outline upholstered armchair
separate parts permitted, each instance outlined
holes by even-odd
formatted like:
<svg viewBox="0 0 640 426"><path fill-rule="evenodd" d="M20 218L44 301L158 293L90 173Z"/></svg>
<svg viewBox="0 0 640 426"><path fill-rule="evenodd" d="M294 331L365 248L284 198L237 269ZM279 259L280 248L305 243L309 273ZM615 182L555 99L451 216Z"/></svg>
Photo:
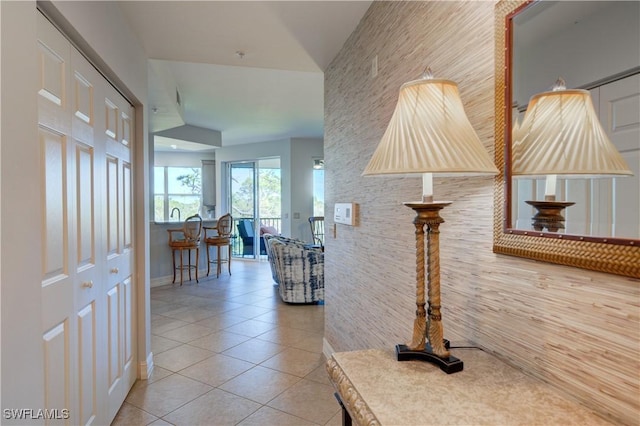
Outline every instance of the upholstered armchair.
<svg viewBox="0 0 640 426"><path fill-rule="evenodd" d="M269 233L262 235L265 242L265 246L270 267L272 274L273 281L278 285L278 279L277 277L275 261L272 255L270 247L270 243L269 241L273 238L277 238L277 236Z"/></svg>
<svg viewBox="0 0 640 426"><path fill-rule="evenodd" d="M293 239L279 235L268 233L266 233L262 236L265 242L265 247L270 265L271 270L273 279L276 284L279 284L279 281L277 273L277 268L276 261L271 252L270 245L269 241L274 238L280 241L289 242L299 243L303 244L300 240Z"/></svg>
<svg viewBox="0 0 640 426"><path fill-rule="evenodd" d="M254 228L254 223L253 219L240 219L237 224L237 228L243 243L243 256L248 255L254 255L254 250L253 248L254 244L254 237L255 233ZM260 254L265 255L267 254L265 246L264 239L260 237Z"/></svg>
<svg viewBox="0 0 640 426"><path fill-rule="evenodd" d="M324 300L324 252L319 248L310 246L300 241L284 237L265 234L265 238L274 280L278 285L280 297L284 302L293 303L312 303Z"/></svg>

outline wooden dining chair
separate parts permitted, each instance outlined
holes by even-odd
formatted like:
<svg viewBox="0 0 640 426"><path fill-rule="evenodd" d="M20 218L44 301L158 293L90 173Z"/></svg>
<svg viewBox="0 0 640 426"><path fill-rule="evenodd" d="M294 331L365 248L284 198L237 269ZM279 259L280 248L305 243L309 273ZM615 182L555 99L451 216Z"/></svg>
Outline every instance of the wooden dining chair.
<svg viewBox="0 0 640 426"><path fill-rule="evenodd" d="M230 214L225 214L218 219L215 227L204 227L204 240L206 245L207 257L207 276L209 275L211 263L217 263L217 268L216 269L217 273L216 277L220 276L222 263L228 263L228 267L229 275L231 275L231 259L232 255L231 250L231 238L233 219ZM221 259L221 247L223 247L228 245L228 252L227 259ZM215 259L211 261L210 254L210 247L212 246L217 248L217 255ZM207 231L215 232L215 234L207 235Z"/></svg>
<svg viewBox="0 0 640 426"><path fill-rule="evenodd" d="M191 270L194 269L195 273L196 282L198 282L198 267L200 239L202 231L202 218L198 215L194 215L187 218L184 222L182 228L178 229L167 229L169 236L168 244L172 252L173 274L173 279L172 283L175 283L176 277L176 271L180 269L180 284L182 287L183 281L183 271L188 269L189 279L191 281ZM191 251L195 249L195 266L191 262ZM185 250L187 251L188 263L184 266L184 258L183 254ZM178 251L180 260L179 266L176 266L176 262L175 255Z"/></svg>

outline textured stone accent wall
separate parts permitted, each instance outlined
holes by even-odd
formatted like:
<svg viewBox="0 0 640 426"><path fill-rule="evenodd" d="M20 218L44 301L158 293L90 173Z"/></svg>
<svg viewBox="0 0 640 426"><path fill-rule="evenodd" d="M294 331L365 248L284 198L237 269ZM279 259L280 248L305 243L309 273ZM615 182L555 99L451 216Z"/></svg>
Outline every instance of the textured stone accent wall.
<svg viewBox="0 0 640 426"><path fill-rule="evenodd" d="M419 77L427 65L437 77L457 81L469 119L489 152L493 156L494 108L494 2L375 2L325 73L326 252L325 257L326 301L325 338L337 352L369 348L390 348L410 340L415 308L415 253L413 211L401 203L419 199L421 192L420 178L366 177L360 176L383 134L395 106L401 84ZM493 178L470 178L435 178L434 185L435 199L454 202L441 213L446 222L440 227L443 316L445 336L455 345L477 345L558 388L562 393L583 403L618 422L637 425L640 408L640 284L638 280L511 257L492 254L493 206ZM330 217L335 202L359 203L359 226L335 225ZM371 78L371 62L378 55L378 77Z"/></svg>

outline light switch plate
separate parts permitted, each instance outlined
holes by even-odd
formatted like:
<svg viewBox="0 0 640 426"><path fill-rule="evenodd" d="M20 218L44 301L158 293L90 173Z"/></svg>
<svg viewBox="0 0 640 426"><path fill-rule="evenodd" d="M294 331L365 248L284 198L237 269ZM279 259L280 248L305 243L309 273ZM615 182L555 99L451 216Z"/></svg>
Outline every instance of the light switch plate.
<svg viewBox="0 0 640 426"><path fill-rule="evenodd" d="M355 226L356 222L357 212L357 203L336 203L334 209L334 222L337 223L353 226Z"/></svg>

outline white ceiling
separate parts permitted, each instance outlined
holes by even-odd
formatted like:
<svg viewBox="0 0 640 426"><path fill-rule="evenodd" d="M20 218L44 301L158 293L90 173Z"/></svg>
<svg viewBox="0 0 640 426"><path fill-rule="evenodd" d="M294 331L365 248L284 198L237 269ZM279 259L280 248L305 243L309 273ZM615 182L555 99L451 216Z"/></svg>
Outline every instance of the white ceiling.
<svg viewBox="0 0 640 426"><path fill-rule="evenodd" d="M155 132L187 124L221 132L223 146L296 137L323 138L323 72L351 34L370 5L371 1L122 1L120 7L138 36L149 58L149 101L150 115L150 131ZM176 104L176 89L182 104ZM171 139L166 145L181 144Z"/></svg>

